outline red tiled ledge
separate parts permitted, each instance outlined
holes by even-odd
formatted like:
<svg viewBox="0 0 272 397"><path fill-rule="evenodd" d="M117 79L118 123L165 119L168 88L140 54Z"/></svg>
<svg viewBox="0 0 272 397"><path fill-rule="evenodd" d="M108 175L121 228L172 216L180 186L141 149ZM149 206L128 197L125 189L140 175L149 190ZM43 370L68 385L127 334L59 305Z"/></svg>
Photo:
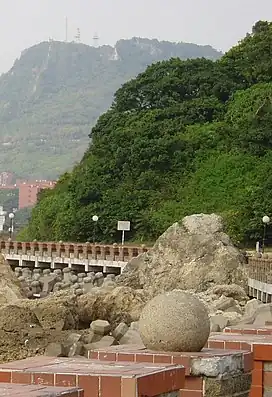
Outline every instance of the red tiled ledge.
<svg viewBox="0 0 272 397"><path fill-rule="evenodd" d="M232 349L246 349L253 354L254 363L252 375L251 397L260 397L272 395L272 335L267 333L259 334L255 332L239 333L228 332L226 333L212 333L208 342L209 347L213 348ZM254 331L264 329L256 327ZM233 327L232 329L240 330L240 328ZM247 326L245 329L248 330Z"/></svg>
<svg viewBox="0 0 272 397"><path fill-rule="evenodd" d="M0 382L16 384L16 383L32 385L39 385L66 387L78 387L84 389L84 397L133 397L152 396L156 397L163 394L175 392L184 387L185 377L185 370L181 365L131 363L101 362L97 360L89 360L85 358L63 358L36 357L0 365Z"/></svg>
<svg viewBox="0 0 272 397"><path fill-rule="evenodd" d="M246 335L248 334L253 335L272 335L272 326L268 326L268 325L263 326L251 324L246 324L248 325L238 326L227 327L224 329L224 333L232 333Z"/></svg>
<svg viewBox="0 0 272 397"><path fill-rule="evenodd" d="M219 367L215 370L212 375L208 374L204 363L213 361L217 363L220 358L220 368L224 370L225 366L228 369L230 357L236 362L236 367L247 372L251 370L253 365L253 358L252 354L248 352L248 349L243 349L246 351L241 351L240 347L234 351L231 349L227 350L223 348L205 348L200 352L157 352L149 350L140 346L123 345L121 346L112 346L103 350L100 349L88 352L88 358L106 361L131 362L177 364L184 366L186 375L199 375L199 362L203 363L200 373L204 376L218 376L220 373Z"/></svg>
<svg viewBox="0 0 272 397"><path fill-rule="evenodd" d="M226 349L245 350L253 352L253 359L256 360L268 361L272 361L272 336L267 334L263 335L252 334L218 333L212 333L209 338L208 343L208 347L215 349Z"/></svg>
<svg viewBox="0 0 272 397"><path fill-rule="evenodd" d="M228 382L235 385L236 393L241 392L241 396L246 397L249 393L253 363L253 356L251 352L245 351L241 351L210 349L203 349L200 353L161 352L157 352L146 349L141 346L121 345L123 346L114 346L101 350L89 351L87 356L91 359L97 359L107 361L143 363L148 363L153 364L158 363L179 364L184 366L186 375L184 388L180 390L179 397L212 397L214 388L224 388L222 379L225 379L225 384ZM226 391L228 396L232 395L231 391Z"/></svg>
<svg viewBox="0 0 272 397"><path fill-rule="evenodd" d="M0 383L0 396L11 397L84 397L83 390L78 389L74 388L68 388L54 387L38 385L32 385L10 384Z"/></svg>

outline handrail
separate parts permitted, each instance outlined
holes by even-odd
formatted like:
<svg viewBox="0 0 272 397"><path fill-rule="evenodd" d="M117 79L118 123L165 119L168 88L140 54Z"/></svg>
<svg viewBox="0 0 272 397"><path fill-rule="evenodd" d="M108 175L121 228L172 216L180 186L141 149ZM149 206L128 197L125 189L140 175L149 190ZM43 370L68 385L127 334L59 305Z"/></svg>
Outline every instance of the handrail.
<svg viewBox="0 0 272 397"><path fill-rule="evenodd" d="M60 257L84 259L94 259L116 261L126 261L146 252L150 249L144 245L140 246L124 246L116 244L110 245L106 245L86 243L74 243L52 242L40 242L36 241L32 242L2 241L0 241L0 249L2 254L11 255L29 255L43 257Z"/></svg>

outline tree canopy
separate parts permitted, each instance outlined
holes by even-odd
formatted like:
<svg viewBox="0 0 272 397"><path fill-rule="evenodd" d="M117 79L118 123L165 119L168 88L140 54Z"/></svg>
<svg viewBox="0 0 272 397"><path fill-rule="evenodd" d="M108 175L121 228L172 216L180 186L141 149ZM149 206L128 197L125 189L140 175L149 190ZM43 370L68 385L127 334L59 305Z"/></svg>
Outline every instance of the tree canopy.
<svg viewBox="0 0 272 397"><path fill-rule="evenodd" d="M86 241L92 239L94 214L99 215L97 240L111 242L120 238L116 228L118 220L131 220L132 229L128 237L136 241L152 241L174 222L189 214L203 212L216 212L224 217L229 233L237 242L249 243L260 236L262 225L262 215L272 213L272 150L272 23L259 21L253 28L253 32L216 62L207 59L183 60L174 58L151 65L136 78L124 84L116 93L111 108L99 118L90 135L92 141L81 161L71 172L62 176L54 190L43 192L38 203L32 212L31 221L20 237L25 239Z"/></svg>

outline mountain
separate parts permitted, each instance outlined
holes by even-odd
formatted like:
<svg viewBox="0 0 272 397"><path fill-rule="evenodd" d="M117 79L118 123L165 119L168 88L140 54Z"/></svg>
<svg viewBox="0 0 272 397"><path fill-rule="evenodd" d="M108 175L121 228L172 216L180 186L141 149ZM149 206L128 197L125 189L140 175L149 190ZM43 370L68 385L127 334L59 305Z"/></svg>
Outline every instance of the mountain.
<svg viewBox="0 0 272 397"><path fill-rule="evenodd" d="M9 72L0 76L0 148L0 171L10 170L20 177L43 179L56 178L81 158L89 142L88 136L97 119L111 104L114 92L126 81L143 71L151 63L177 56L182 59L201 57L216 60L222 55L210 46L199 46L194 44L162 42L146 39L134 38L130 40L120 40L114 47L104 46L97 48L78 43L68 43L51 41L38 44L24 51Z"/></svg>
<svg viewBox="0 0 272 397"><path fill-rule="evenodd" d="M203 58L183 61L177 58L153 64L137 77L124 84L115 94L112 107L99 118L91 133L92 142L79 164L69 173L63 175L53 190L43 191L36 206L33 210L29 225L19 237L31 241L35 239L45 241L91 241L94 227L93 215L97 215L96 234L98 241L116 242L121 239L117 229L117 220L131 220L131 230L126 237L138 241L153 241L173 223L188 215L196 213L217 213L222 215L228 232L236 242L252 245L263 236L262 216L272 214L272 57L272 23L260 21L246 38L215 62ZM272 225L268 225L268 233L272 234Z"/></svg>

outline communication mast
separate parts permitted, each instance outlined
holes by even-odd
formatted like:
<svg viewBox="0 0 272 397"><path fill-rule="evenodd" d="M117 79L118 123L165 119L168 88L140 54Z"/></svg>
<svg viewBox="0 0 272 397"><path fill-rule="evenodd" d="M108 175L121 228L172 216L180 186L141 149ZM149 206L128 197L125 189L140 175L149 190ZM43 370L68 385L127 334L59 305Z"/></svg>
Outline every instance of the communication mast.
<svg viewBox="0 0 272 397"><path fill-rule="evenodd" d="M81 33L79 28L77 28L77 34L75 35L75 39L79 44L81 40Z"/></svg>
<svg viewBox="0 0 272 397"><path fill-rule="evenodd" d="M65 21L65 42L68 42L68 19L66 16Z"/></svg>
<svg viewBox="0 0 272 397"><path fill-rule="evenodd" d="M98 47L99 45L99 37L97 33L95 33L93 37L93 45L94 47Z"/></svg>

